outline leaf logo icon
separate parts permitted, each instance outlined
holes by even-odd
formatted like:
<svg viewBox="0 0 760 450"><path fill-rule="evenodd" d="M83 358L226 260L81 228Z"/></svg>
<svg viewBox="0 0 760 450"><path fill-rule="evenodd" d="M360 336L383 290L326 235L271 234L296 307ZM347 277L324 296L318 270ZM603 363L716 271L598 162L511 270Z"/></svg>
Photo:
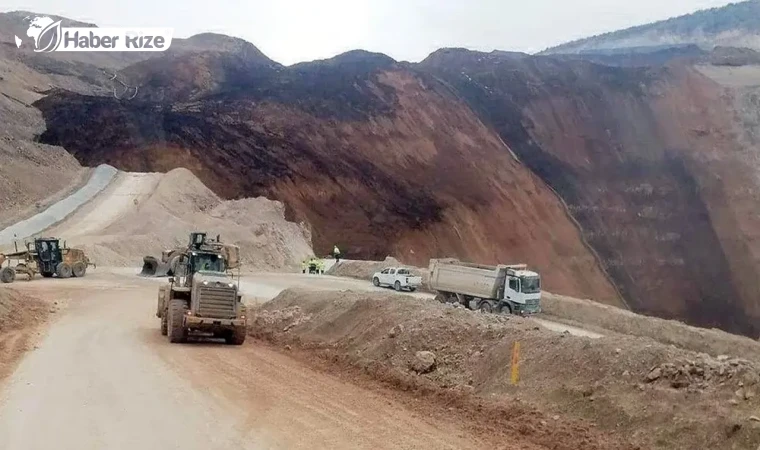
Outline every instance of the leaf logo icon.
<svg viewBox="0 0 760 450"><path fill-rule="evenodd" d="M39 34L37 41L37 48L33 51L38 52L53 52L58 48L62 40L61 20L47 25ZM47 45L42 44L47 41Z"/></svg>

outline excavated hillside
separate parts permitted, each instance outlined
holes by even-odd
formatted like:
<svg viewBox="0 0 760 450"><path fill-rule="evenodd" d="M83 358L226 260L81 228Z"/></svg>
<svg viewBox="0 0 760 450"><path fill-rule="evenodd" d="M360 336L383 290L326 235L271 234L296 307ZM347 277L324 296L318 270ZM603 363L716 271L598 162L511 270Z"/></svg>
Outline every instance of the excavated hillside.
<svg viewBox="0 0 760 450"><path fill-rule="evenodd" d="M282 201L289 207L289 218L312 224L315 251L325 254L337 243L349 257L383 257L392 253L408 262L426 265L429 257L454 256L481 262L525 261L543 272L547 288L620 305L619 298L561 203L546 185L516 160L498 136L443 84L433 77L398 64L386 56L355 51L330 60L284 68L270 65L256 54L202 52L140 63L122 71L131 83L141 83L140 93L131 101L57 91L36 103L48 122L42 141L64 146L86 166L103 160L123 170L144 172L164 172L179 166L188 168L217 193L227 198L262 196Z"/></svg>
<svg viewBox="0 0 760 450"><path fill-rule="evenodd" d="M494 127L522 161L560 194L583 228L585 237L600 255L605 266L634 310L669 318L681 318L702 326L713 326L757 336L760 313L756 300L760 294L757 237L760 221L753 209L757 203L756 148L739 141L734 103L721 86L687 66L672 65L658 68L616 68L586 62L501 53L481 54L460 50L441 50L421 64L448 82L490 126Z"/></svg>

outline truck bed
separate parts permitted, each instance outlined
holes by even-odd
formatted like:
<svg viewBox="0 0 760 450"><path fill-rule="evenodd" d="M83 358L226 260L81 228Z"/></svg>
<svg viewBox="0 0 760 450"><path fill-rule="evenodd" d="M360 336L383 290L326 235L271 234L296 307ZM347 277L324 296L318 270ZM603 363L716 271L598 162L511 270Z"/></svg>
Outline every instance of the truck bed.
<svg viewBox="0 0 760 450"><path fill-rule="evenodd" d="M507 275L507 266L492 266L464 263L453 260L431 260L429 285L431 289L443 292L456 293L486 299L498 299L502 297L502 291Z"/></svg>

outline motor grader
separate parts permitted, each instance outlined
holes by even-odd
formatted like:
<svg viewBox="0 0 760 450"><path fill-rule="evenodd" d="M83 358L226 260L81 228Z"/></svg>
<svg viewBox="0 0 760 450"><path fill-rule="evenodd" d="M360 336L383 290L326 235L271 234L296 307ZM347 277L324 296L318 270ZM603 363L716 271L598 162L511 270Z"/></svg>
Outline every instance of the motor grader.
<svg viewBox="0 0 760 450"><path fill-rule="evenodd" d="M231 270L239 267L239 250L237 246L222 243L218 237L214 240L208 239L205 233L191 233L188 247L178 255L174 269L174 275L169 278L169 282L159 288L156 316L161 319L161 333L167 336L172 343L186 342L190 336L222 338L229 344L240 345L244 343L247 332L247 323L246 312L239 286L231 275Z"/></svg>
<svg viewBox="0 0 760 450"><path fill-rule="evenodd" d="M11 283L15 280L17 275L26 275L30 281L38 273L47 278L56 277L61 279L73 277L84 277L89 266L96 267L88 258L83 250L74 248L68 248L65 241L61 244L60 238L36 238L33 243L27 242L25 250L19 251L17 245L14 253L6 254L0 254L0 282L5 283Z"/></svg>

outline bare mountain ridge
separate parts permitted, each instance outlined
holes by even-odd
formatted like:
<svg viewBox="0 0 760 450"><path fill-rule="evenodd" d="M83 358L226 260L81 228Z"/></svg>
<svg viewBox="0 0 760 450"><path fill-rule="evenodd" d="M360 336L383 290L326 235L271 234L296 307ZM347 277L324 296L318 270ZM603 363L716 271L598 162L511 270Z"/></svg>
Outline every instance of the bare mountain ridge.
<svg viewBox="0 0 760 450"><path fill-rule="evenodd" d="M760 0L750 0L721 7L699 11L691 14L574 41L545 50L542 54L609 54L621 49L635 49L671 47L689 45L696 45L709 51L718 46L760 49Z"/></svg>

